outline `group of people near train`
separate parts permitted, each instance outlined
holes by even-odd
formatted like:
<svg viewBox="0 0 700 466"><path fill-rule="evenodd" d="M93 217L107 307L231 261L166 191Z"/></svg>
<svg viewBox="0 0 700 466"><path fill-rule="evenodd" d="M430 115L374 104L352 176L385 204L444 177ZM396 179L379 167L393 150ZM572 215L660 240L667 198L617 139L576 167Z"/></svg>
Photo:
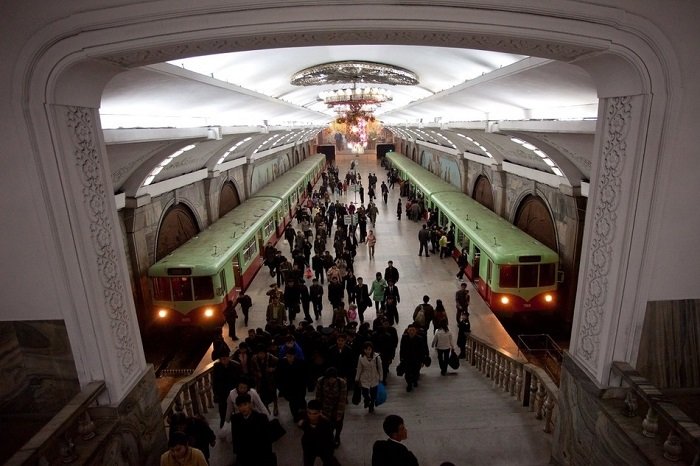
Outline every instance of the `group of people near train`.
<svg viewBox="0 0 700 466"><path fill-rule="evenodd" d="M311 195L297 214L298 231L288 224L284 235L292 260L288 260L278 248L268 242L263 254L265 264L277 281L269 286L265 328L249 329L247 337L233 353L221 337L215 341L212 358L216 360L212 372L213 399L218 406L221 427L230 422L232 446L238 466L277 464L272 448L279 412L278 397L286 398L292 419L304 432L301 440L304 466L311 465L318 456L325 465L338 464L333 452L340 444L348 392L370 412L374 412L379 384L387 382L390 367L398 351L397 373L403 375L408 393L418 387L421 369L431 363L429 347L435 347L442 376L447 374L449 356L458 348L460 357L464 357L469 323L469 294L463 282L455 296L458 327L456 343L449 329L447 313L440 298L432 305L427 294L414 310L412 320L400 335L395 327L399 322L398 306L401 301L398 285L400 274L392 261L368 283L353 274L358 243L367 242L370 259L374 256L376 238L367 223L375 224L378 210L371 200L367 207L329 201L327 194L341 183L336 169L331 167L322 177L321 187L316 194L310 184L306 187ZM197 450L207 462L210 447L217 439L203 419L190 419L179 413L170 420L170 449L162 458L182 453L183 437L190 456ZM373 451L373 465L418 464L414 457L404 446L399 455L391 447L405 438L405 426L399 417L389 415L384 423L384 429L390 440L376 442ZM224 314L229 325L229 336L236 341L236 308L240 305L247 326L252 300L242 292L234 303L229 301ZM433 238L437 233L450 234L454 246L454 231L441 232L435 221L429 222L420 232L421 252L431 244L433 254L437 249ZM312 325L321 318L326 300L332 313L331 325ZM376 308L376 317L371 323L364 318L369 307ZM331 255L327 247L332 225L336 226ZM376 189L376 175L370 175L370 190ZM304 318L295 325L295 319L303 312ZM390 189L382 182L382 194ZM397 179L390 174L390 187ZM351 179L360 182L354 173Z"/></svg>

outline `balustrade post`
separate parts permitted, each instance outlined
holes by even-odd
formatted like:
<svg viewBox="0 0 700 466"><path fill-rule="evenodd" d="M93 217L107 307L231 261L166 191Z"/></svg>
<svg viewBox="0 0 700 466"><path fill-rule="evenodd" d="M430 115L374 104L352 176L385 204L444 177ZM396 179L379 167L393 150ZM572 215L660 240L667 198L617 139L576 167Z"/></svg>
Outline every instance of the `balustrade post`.
<svg viewBox="0 0 700 466"><path fill-rule="evenodd" d="M199 405L201 409L200 414L207 414L208 410L205 385L204 381L204 377L199 377L197 380L197 390L199 401Z"/></svg>
<svg viewBox="0 0 700 466"><path fill-rule="evenodd" d="M625 396L623 414L628 417L636 417L637 415L638 403L634 391L630 389Z"/></svg>
<svg viewBox="0 0 700 466"><path fill-rule="evenodd" d="M63 437L63 439L60 443L60 448L59 452L61 459L61 463L66 464L75 462L79 458L75 450L75 445L71 437L66 433Z"/></svg>
<svg viewBox="0 0 700 466"><path fill-rule="evenodd" d="M509 380L509 391L511 396L515 395L516 386L517 372L517 365L516 361L511 361L510 367Z"/></svg>
<svg viewBox="0 0 700 466"><path fill-rule="evenodd" d="M182 391L183 396L183 400L184 410L189 417L193 416L193 412L191 396L189 389L189 387L187 387Z"/></svg>
<svg viewBox="0 0 700 466"><path fill-rule="evenodd" d="M492 388L497 388L499 384L500 376L500 369L501 358L498 352L494 352L493 356L492 377Z"/></svg>
<svg viewBox="0 0 700 466"><path fill-rule="evenodd" d="M544 433L552 433L552 417L555 404L552 394L548 392L545 399L544 406Z"/></svg>
<svg viewBox="0 0 700 466"><path fill-rule="evenodd" d="M493 364L494 353L487 347L485 348L486 354L485 375L488 378L492 378L493 376L492 370Z"/></svg>
<svg viewBox="0 0 700 466"><path fill-rule="evenodd" d="M543 408L546 392L543 381L537 380L537 391L535 401L535 405L536 419L539 420L543 418Z"/></svg>
<svg viewBox="0 0 700 466"><path fill-rule="evenodd" d="M95 437L96 433L96 428L95 424L92 420L87 410L80 418L78 422L78 432L81 436L82 440L89 440Z"/></svg>
<svg viewBox="0 0 700 466"><path fill-rule="evenodd" d="M650 405L645 418L642 423L642 434L647 437L651 438L655 437L655 436L658 431L658 416Z"/></svg>
<svg viewBox="0 0 700 466"><path fill-rule="evenodd" d="M504 356L500 356L499 371L499 383L498 387L502 389L503 389L507 379L507 369L506 369L508 361L507 360Z"/></svg>
<svg viewBox="0 0 700 466"><path fill-rule="evenodd" d="M537 382L537 378L532 373L528 373L531 378L530 384L529 397L529 411L534 413L535 409L536 402Z"/></svg>
<svg viewBox="0 0 700 466"><path fill-rule="evenodd" d="M476 342L474 345L474 354L475 366L477 370L477 371L481 371L481 350L480 346Z"/></svg>
<svg viewBox="0 0 700 466"><path fill-rule="evenodd" d="M523 383L523 377L524 367L520 365L516 367L515 388L516 396L519 401L523 401L524 398L522 393Z"/></svg>
<svg viewBox="0 0 700 466"><path fill-rule="evenodd" d="M677 462L680 458L682 453L682 449L681 440L679 436L673 428L669 433L667 438L663 445L664 452L663 456L670 461Z"/></svg>
<svg viewBox="0 0 700 466"><path fill-rule="evenodd" d="M188 383L187 387L187 391L189 392L191 403L193 413L192 416L195 415L202 414L202 408L201 410L199 395L197 385L197 381L195 380Z"/></svg>
<svg viewBox="0 0 700 466"><path fill-rule="evenodd" d="M205 376L204 382L204 386L206 399L206 404L209 409L214 408L213 395L212 376L212 372L207 372Z"/></svg>

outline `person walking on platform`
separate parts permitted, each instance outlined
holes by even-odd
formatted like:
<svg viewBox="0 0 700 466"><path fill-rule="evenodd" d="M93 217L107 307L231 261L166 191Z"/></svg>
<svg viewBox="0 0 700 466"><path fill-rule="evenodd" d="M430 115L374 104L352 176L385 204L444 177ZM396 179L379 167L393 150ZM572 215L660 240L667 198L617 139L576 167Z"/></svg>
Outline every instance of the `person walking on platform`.
<svg viewBox="0 0 700 466"><path fill-rule="evenodd" d="M375 226L378 213L378 209L374 203L370 202L367 209L367 215L369 218L371 222L373 227Z"/></svg>
<svg viewBox="0 0 700 466"><path fill-rule="evenodd" d="M403 366L407 392L411 392L413 388L418 386L418 380L421 368L424 362L429 356L428 346L424 335L418 333L418 329L415 324L410 324L401 339L400 344L400 362Z"/></svg>
<svg viewBox="0 0 700 466"><path fill-rule="evenodd" d="M371 300L367 284L364 284L362 277L357 277L357 284L355 294L356 301L358 309L358 314L360 323L364 323L364 313L371 304Z"/></svg>
<svg viewBox="0 0 700 466"><path fill-rule="evenodd" d="M333 431L333 445L336 447L340 445L340 436L343 426L345 409L347 404L347 396L348 392L347 383L345 379L338 377L338 370L334 367L329 367L325 372L323 377L319 378L316 385L316 399L320 404L319 408L324 416L329 420ZM312 402L309 402L308 409L311 409Z"/></svg>
<svg viewBox="0 0 700 466"><path fill-rule="evenodd" d="M312 280L312 284L309 291L311 303L312 302L315 319L317 320L321 317L323 306L323 299L324 291L322 286L318 283L318 279L315 278Z"/></svg>
<svg viewBox="0 0 700 466"><path fill-rule="evenodd" d="M460 289L455 293L456 311L456 318L458 322L461 314L465 314L469 317L469 311L470 297L469 292L467 289L467 283L460 283Z"/></svg>
<svg viewBox="0 0 700 466"><path fill-rule="evenodd" d="M426 257L430 257L428 246L429 241L431 236L430 232L427 228L427 224L423 224L422 228L418 234L418 238L420 246L419 251L419 256L422 256L424 250Z"/></svg>
<svg viewBox="0 0 700 466"><path fill-rule="evenodd" d="M397 306L400 301L400 296L398 288L395 285L393 281L387 280L387 286L384 295L384 299L385 317L387 318L391 325L398 324L399 320L399 315Z"/></svg>
<svg viewBox="0 0 700 466"><path fill-rule="evenodd" d="M373 230L369 230L366 240L366 243L368 247L369 259L374 259L375 248L377 240L376 236L374 235Z"/></svg>
<svg viewBox="0 0 700 466"><path fill-rule="evenodd" d="M419 466L418 460L412 452L401 443L408 435L404 424L404 420L398 415L388 415L383 422L383 430L389 438L386 440L379 440L374 443L372 454L372 466Z"/></svg>
<svg viewBox="0 0 700 466"><path fill-rule="evenodd" d="M435 312L433 306L429 303L430 297L424 294L423 299L423 303L417 306L414 311L413 316L413 320L414 324L418 326L426 333L429 328L430 324L434 317Z"/></svg>
<svg viewBox="0 0 700 466"><path fill-rule="evenodd" d="M364 196L365 192L364 191L364 187L360 183L358 191L359 193L361 204L364 204Z"/></svg>
<svg viewBox="0 0 700 466"><path fill-rule="evenodd" d="M232 442L233 450L236 456L236 466L272 466L276 464L276 459L272 449L272 442L270 436L269 421L264 414L254 411L249 394L238 395L235 401L238 412L231 417L232 432Z"/></svg>
<svg viewBox="0 0 700 466"><path fill-rule="evenodd" d="M334 457L334 442L331 422L327 417L323 415L321 408L321 403L317 400L311 400L308 404L304 417L300 424L303 434L301 440L304 466L314 466L316 458L320 456L323 466L335 466L337 462Z"/></svg>
<svg viewBox="0 0 700 466"><path fill-rule="evenodd" d="M397 219L400 220L401 220L403 210L402 207L402 202L400 198L398 199L397 208Z"/></svg>
<svg viewBox="0 0 700 466"><path fill-rule="evenodd" d="M373 297L376 311L378 317L384 309L384 294L387 286L387 282L382 278L381 272L377 272L375 278L370 287L369 294Z"/></svg>
<svg viewBox="0 0 700 466"><path fill-rule="evenodd" d="M433 338L432 345L437 350L437 357L442 376L446 376L447 372L448 362L451 351L454 351L454 347L453 340L446 321L442 321L438 326Z"/></svg>
<svg viewBox="0 0 700 466"><path fill-rule="evenodd" d="M356 370L355 383L360 385L365 408L368 408L370 413L373 413L376 399L378 385L381 381L383 372L381 359L379 355L374 352L373 345L369 340L363 344L362 354L359 356Z"/></svg>
<svg viewBox="0 0 700 466"><path fill-rule="evenodd" d="M399 272L397 268L393 266L393 261L389 260L384 272L384 277L387 282L391 281L395 284L397 284L399 280Z"/></svg>
<svg viewBox="0 0 700 466"><path fill-rule="evenodd" d="M460 254L457 259L458 268L459 268L458 272L456 275L457 278L461 280L463 279L468 262L468 257L466 248L463 248Z"/></svg>
<svg viewBox="0 0 700 466"><path fill-rule="evenodd" d="M233 305L234 309L240 304L241 308L244 318L244 325L248 327L249 316L249 312L252 306L252 300L250 296L246 294L242 289L240 294L236 300ZM235 337L234 341L238 339Z"/></svg>
<svg viewBox="0 0 700 466"><path fill-rule="evenodd" d="M232 361L230 357L229 351L219 354L219 359L214 365L212 369L212 388L214 401L218 406L220 418L219 428L222 429L226 421L227 403L227 399L229 394L236 386L241 373L240 369L240 365Z"/></svg>
<svg viewBox="0 0 700 466"><path fill-rule="evenodd" d="M237 341L239 339L236 335L236 326L235 326L238 315L235 309L235 305L231 299L227 299L227 303L226 307L223 312L224 317L228 326L228 335L233 341Z"/></svg>
<svg viewBox="0 0 700 466"><path fill-rule="evenodd" d="M385 204L387 204L388 198L389 189L384 181L382 181L381 187L382 197L384 201Z"/></svg>

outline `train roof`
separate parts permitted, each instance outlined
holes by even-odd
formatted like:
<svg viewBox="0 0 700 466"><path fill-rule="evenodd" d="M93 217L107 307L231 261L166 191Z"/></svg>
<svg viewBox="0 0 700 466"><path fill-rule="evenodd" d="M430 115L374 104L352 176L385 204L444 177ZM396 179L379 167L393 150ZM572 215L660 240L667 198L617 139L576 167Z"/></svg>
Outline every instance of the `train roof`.
<svg viewBox="0 0 700 466"><path fill-rule="evenodd" d="M403 155L393 152L389 152L386 156L396 168L405 172L410 177L412 182L416 184L426 195L443 192L460 192L459 188L445 181Z"/></svg>
<svg viewBox="0 0 700 466"><path fill-rule="evenodd" d="M281 199L285 199L296 189L300 186L304 188L302 185L304 180L298 176L302 174L306 175L313 171L314 167L324 160L325 156L317 154L306 158L302 161L274 180L274 182L263 187L251 196L255 198L268 196L273 197L277 197Z"/></svg>
<svg viewBox="0 0 700 466"><path fill-rule="evenodd" d="M271 197L256 197L248 200L238 206L167 256L150 267L148 271L149 276L168 276L168 268L191 268L191 276L209 276L218 272L226 263L230 261L233 254L238 251L254 236L256 232L270 217L275 210L281 203L279 199Z"/></svg>
<svg viewBox="0 0 700 466"><path fill-rule="evenodd" d="M473 241L478 245L482 252L487 254L495 263L504 264L522 263L521 256L540 256L541 260L533 262L549 263L559 261L557 253L468 196L460 192L450 192L448 193L439 193L432 196L433 201L447 217Z"/></svg>

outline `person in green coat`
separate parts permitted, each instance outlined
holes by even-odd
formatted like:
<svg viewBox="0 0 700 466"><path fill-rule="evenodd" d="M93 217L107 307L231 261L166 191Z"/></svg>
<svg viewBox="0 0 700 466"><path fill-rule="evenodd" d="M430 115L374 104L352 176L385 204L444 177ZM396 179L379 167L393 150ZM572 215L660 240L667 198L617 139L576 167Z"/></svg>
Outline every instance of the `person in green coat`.
<svg viewBox="0 0 700 466"><path fill-rule="evenodd" d="M385 291L387 287L387 283L382 277L381 272L377 272L375 280L372 282L369 293L373 298L376 310L379 317L380 311L384 312L384 297Z"/></svg>

